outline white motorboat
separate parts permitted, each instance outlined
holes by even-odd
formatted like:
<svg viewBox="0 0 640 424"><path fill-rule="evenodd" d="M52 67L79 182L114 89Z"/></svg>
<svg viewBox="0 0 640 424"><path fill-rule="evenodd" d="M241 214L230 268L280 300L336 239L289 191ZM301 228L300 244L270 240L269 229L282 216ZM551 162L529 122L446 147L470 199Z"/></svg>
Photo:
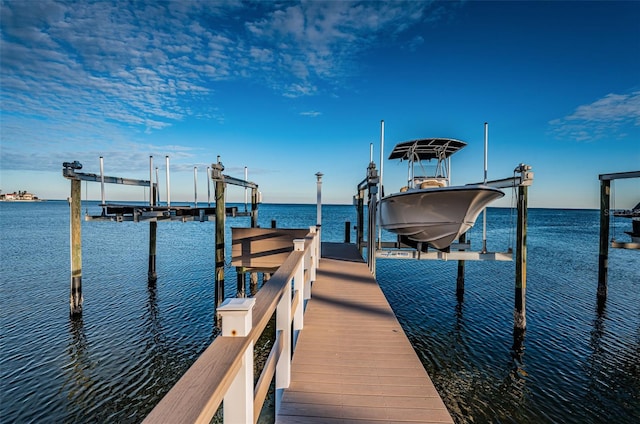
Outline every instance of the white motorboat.
<svg viewBox="0 0 640 424"><path fill-rule="evenodd" d="M416 242L427 243L437 249L446 249L456 240L473 226L478 216L489 203L505 195L501 190L482 184L472 184L457 186L450 186L450 156L467 145L463 141L446 138L430 138L404 142L396 145L388 158L408 161L408 184L398 192L383 197L380 202L380 223L382 228ZM423 161L436 160L435 169L430 175L426 171ZM415 171L423 171L423 175L417 175Z"/></svg>

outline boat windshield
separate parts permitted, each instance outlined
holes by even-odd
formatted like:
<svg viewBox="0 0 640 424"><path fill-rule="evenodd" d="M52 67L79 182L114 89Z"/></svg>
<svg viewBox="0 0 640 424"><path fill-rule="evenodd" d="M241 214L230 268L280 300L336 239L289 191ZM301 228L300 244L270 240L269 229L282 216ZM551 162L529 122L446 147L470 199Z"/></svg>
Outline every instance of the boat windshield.
<svg viewBox="0 0 640 424"><path fill-rule="evenodd" d="M434 163L430 160L414 160L409 162L408 188L423 188L444 187L449 186L449 171L450 161L448 160L443 155Z"/></svg>

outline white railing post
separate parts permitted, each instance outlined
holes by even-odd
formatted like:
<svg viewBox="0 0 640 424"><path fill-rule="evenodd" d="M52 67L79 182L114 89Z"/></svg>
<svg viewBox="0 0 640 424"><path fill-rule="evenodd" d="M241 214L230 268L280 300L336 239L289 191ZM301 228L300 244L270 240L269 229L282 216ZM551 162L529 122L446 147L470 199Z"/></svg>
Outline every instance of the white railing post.
<svg viewBox="0 0 640 424"><path fill-rule="evenodd" d="M288 388L290 384L291 366L291 311L292 295L291 280L288 280L284 289L276 310L276 345L279 341L279 337L283 338L283 348L276 365L275 380L275 409L277 414L281 404L284 389Z"/></svg>
<svg viewBox="0 0 640 424"><path fill-rule="evenodd" d="M294 286L293 284L294 295L298 292L299 300L295 309L293 319L293 342L292 347L294 350L300 330L302 330L304 325L304 294L305 280L304 275L306 259L307 256L305 252L298 265L294 274ZM296 239L293 241L294 245L294 251L304 252L305 248L305 239Z"/></svg>
<svg viewBox="0 0 640 424"><path fill-rule="evenodd" d="M315 234L314 236L311 248L310 247L311 257L309 275L309 279L305 283L305 300L311 299L311 283L316 280L316 275L317 269L319 265L320 251L320 243L319 238L317 233L316 235L316 228L310 226L310 232Z"/></svg>
<svg viewBox="0 0 640 424"><path fill-rule="evenodd" d="M229 424L244 423L253 424L254 420L254 399L253 395L254 389L253 359L254 355L252 341L243 354L241 367L224 397L223 403L224 407L223 415L224 423ZM222 318L222 337L246 337L252 329L252 310L255 303L255 298L228 298L217 308L217 312Z"/></svg>

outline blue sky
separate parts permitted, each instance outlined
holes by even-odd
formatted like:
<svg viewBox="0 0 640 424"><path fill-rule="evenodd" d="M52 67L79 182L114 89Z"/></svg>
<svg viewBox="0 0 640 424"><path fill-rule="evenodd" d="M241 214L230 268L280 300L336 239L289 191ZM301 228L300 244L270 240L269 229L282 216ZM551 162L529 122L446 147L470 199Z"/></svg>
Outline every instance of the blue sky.
<svg viewBox="0 0 640 424"><path fill-rule="evenodd" d="M599 174L640 169L640 2L357 2L335 1L272 2L205 1L65 2L33 1L1 1L1 67L0 190L26 190L48 199L66 199L70 183L61 176L61 162L79 160L85 172L99 173L99 156L104 156L106 175L148 179L150 154L159 168L161 197L164 201L164 155L170 155L171 200L193 201L193 167L198 167L198 201L206 199L206 169L220 154L227 175L242 177L247 166L250 180L259 184L265 202L315 203L317 171L323 172L323 200L327 203L351 203L357 183L364 178L373 142L375 162L379 162L380 121L385 120L385 158L396 143L422 137L452 137L469 144L453 157L453 183L463 184L482 180L484 122L489 122L489 179L507 177L521 161L534 167L535 180L530 192L530 207L598 208ZM615 182L615 207L630 208L640 200L639 179ZM385 192L390 192L403 185L406 173L403 163L384 162ZM106 200L140 200L144 195L143 188L106 186ZM83 197L100 199L100 184L90 183ZM243 190L231 187L227 201L243 201Z"/></svg>

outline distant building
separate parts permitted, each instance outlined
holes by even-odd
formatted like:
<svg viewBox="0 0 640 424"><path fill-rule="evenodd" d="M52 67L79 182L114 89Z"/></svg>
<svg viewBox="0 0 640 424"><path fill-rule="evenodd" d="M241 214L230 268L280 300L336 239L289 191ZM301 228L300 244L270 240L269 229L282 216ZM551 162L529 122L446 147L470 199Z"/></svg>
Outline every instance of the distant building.
<svg viewBox="0 0 640 424"><path fill-rule="evenodd" d="M36 201L40 199L33 194L26 191L17 191L19 192L7 193L0 193L0 201Z"/></svg>

